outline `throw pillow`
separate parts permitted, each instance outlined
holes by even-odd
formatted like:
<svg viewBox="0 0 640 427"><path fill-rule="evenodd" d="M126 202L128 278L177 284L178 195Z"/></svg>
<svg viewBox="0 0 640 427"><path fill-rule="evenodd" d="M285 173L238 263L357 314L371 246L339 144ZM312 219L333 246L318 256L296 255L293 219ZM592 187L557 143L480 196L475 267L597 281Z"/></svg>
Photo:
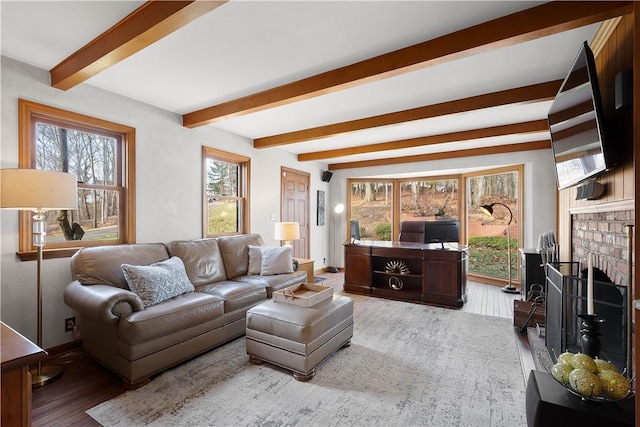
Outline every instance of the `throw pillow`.
<svg viewBox="0 0 640 427"><path fill-rule="evenodd" d="M157 262L147 266L124 264L121 265L122 272L131 290L140 296L145 307L148 307L181 294L195 291L194 287L188 279L183 261L177 257L172 257L164 261Z"/></svg>
<svg viewBox="0 0 640 427"><path fill-rule="evenodd" d="M285 246L283 247L263 247L261 251L261 268L260 275L275 275L280 274L293 273L292 254L292 248Z"/></svg>
<svg viewBox="0 0 640 427"><path fill-rule="evenodd" d="M261 272L262 246L249 245L249 254L248 275L259 275Z"/></svg>

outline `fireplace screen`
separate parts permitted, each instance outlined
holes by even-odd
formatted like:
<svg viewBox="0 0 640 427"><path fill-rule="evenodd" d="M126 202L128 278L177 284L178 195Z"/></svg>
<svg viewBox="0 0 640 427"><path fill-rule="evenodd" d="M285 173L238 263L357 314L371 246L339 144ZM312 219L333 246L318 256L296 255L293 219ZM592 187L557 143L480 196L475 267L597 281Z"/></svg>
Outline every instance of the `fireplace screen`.
<svg viewBox="0 0 640 427"><path fill-rule="evenodd" d="M587 313L587 276L578 270L578 262L560 262L546 265L547 287L545 333L545 341L547 349L554 363L563 351L581 352L581 339L580 326L581 320L578 315ZM601 348L599 358L610 361L622 372L627 366L627 325L628 319L626 303L627 299L627 287L611 283L604 272L594 268L594 311L597 318L603 321L599 323Z"/></svg>

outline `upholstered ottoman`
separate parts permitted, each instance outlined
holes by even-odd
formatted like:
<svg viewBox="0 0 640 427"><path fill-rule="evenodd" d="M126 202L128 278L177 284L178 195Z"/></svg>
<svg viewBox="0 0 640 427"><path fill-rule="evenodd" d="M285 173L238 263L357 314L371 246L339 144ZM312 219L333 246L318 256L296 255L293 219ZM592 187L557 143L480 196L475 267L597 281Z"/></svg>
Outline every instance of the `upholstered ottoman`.
<svg viewBox="0 0 640 427"><path fill-rule="evenodd" d="M353 333L353 300L347 296L333 295L334 296L311 307L302 307L271 300L253 307L246 312L246 350L250 357L251 363L259 364L265 361L292 371L295 378L300 381L309 381L315 374L315 370L318 365L340 348L349 346Z"/></svg>

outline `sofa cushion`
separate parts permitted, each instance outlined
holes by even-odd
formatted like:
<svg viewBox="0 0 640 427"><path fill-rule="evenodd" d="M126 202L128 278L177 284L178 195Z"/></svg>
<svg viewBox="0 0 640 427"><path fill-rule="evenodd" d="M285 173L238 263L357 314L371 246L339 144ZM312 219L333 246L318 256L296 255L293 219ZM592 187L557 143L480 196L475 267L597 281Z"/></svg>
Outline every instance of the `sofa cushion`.
<svg viewBox="0 0 640 427"><path fill-rule="evenodd" d="M260 302L263 302L267 297L267 293L266 289L262 283L251 283L232 281L225 281L197 287L196 291L216 296L224 300L224 312L229 313L242 308L248 308Z"/></svg>
<svg viewBox="0 0 640 427"><path fill-rule="evenodd" d="M121 265L125 263L132 265L149 265L155 262L166 260L169 256L165 245L161 243L150 243L146 244L126 244L105 246L85 247L75 253L72 257L70 262L72 278L85 285L104 284L130 290L121 269Z"/></svg>
<svg viewBox="0 0 640 427"><path fill-rule="evenodd" d="M148 307L171 298L185 293L194 291L194 287L187 275L183 261L177 257L171 257L170 259L152 264L148 266L139 266L127 264L122 264L121 268L128 284L131 290L140 296L145 307Z"/></svg>
<svg viewBox="0 0 640 427"><path fill-rule="evenodd" d="M264 247L261 252L261 269L260 274L266 276L293 273L292 254L292 248L286 246L284 247Z"/></svg>
<svg viewBox="0 0 640 427"><path fill-rule="evenodd" d="M198 286L216 282L227 279L223 260L217 240L213 238L207 238L193 240L173 241L166 245L171 256L176 256L182 259L189 279L194 286Z"/></svg>
<svg viewBox="0 0 640 427"><path fill-rule="evenodd" d="M248 274L249 255L248 255L250 245L259 246L265 245L261 236L257 234L246 234L244 235L225 236L217 238L218 244L220 248L228 280L239 276Z"/></svg>
<svg viewBox="0 0 640 427"><path fill-rule="evenodd" d="M214 296L197 292L190 292L173 298L145 309L122 317L118 325L119 331L119 340L126 344L133 345L142 343L202 324L223 316L223 303L222 299Z"/></svg>
<svg viewBox="0 0 640 427"><path fill-rule="evenodd" d="M261 251L262 246L249 245L249 259L248 270L247 275L259 275L261 270L261 264L262 260Z"/></svg>

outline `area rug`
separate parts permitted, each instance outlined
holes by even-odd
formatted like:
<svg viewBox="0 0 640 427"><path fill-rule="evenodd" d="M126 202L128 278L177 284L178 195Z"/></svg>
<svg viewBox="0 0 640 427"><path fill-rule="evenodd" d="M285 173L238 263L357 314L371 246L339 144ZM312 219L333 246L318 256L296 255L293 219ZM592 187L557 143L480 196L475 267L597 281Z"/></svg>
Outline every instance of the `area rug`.
<svg viewBox="0 0 640 427"><path fill-rule="evenodd" d="M87 414L104 426L446 426L525 426L525 385L511 320L479 315L449 309L350 295L355 300L353 345L337 352L318 368L315 378L305 383L296 381L288 371L267 364L253 365L249 363L243 337L162 374L140 389L128 392L88 410Z"/></svg>

